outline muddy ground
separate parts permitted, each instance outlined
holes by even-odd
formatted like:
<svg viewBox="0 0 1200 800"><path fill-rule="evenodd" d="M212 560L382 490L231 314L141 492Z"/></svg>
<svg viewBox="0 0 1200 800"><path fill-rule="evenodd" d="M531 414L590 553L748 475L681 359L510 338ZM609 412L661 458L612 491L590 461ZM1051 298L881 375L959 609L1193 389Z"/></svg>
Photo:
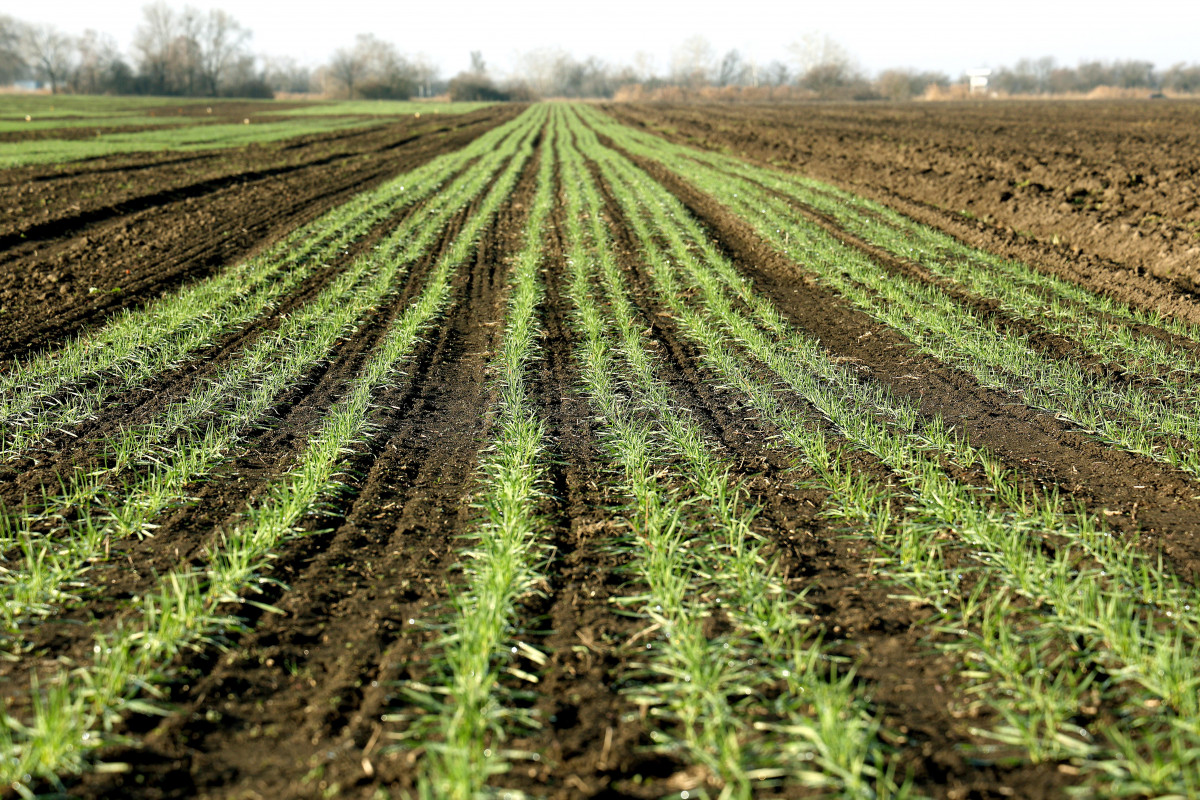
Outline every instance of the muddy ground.
<svg viewBox="0 0 1200 800"><path fill-rule="evenodd" d="M1031 101L881 104L729 105L613 105L605 108L623 121L652 128L675 140L714 148L800 172L875 199L972 244L1053 269L1087 286L1200 321L1200 150L1200 102L1181 100L1147 101Z"/></svg>
<svg viewBox="0 0 1200 800"><path fill-rule="evenodd" d="M501 335L509 261L521 243L537 163L533 162L455 282L453 306L421 343L403 377L381 399L375 436L348 458L354 491L338 497L280 552L262 599L284 612L270 615L245 607L249 630L182 660L164 698L178 714L127 720L142 746L109 750L104 757L134 765L130 773L91 775L69 785L75 796L118 798L244 798L375 797L378 788L412 789L418 760L391 738L400 727L383 716L405 710L398 682L428 674L437 622L458 577L452 568L474 514L469 502L495 396L487 366ZM413 121L241 151L92 161L65 168L0 172L0 199L21 210L0 229L9 313L0 316L0 344L8 356L27 353L260 249L340 200L466 141L517 112L503 107L419 124ZM870 548L818 513L823 500L786 450L763 446L777 435L708 372L654 294L626 226L614 241L667 382L728 458L732 472L762 511L757 524L781 573L796 590L807 589L811 615L869 686L888 739L920 790L936 798L1058 798L1079 776L1054 764L1014 766L971 731L997 722L964 698L956 660L937 650L926 623L930 610L896 598L896 587L876 573ZM550 656L532 704L547 724L512 741L539 754L497 783L551 798L659 797L695 787L695 773L677 759L651 752L646 729L620 692L636 680L627 667L643 630L609 601L629 591L622 557L606 545L622 529L612 473L576 372L560 205L547 245L542 353L533 381L553 451L544 513L553 552L543 593L526 604L526 632ZM1019 470L1031 486L1059 487L1148 548L1164 547L1171 566L1186 576L1200 572L1200 503L1190 482L1155 463L1106 449L1051 415L1015 404L928 357L825 290L757 239L748 226L676 177L644 164L705 225L715 240L797 326L929 414L940 413ZM767 160L809 148L792 167L878 198L965 239L1067 274L1073 258L1119 291L1189 309L1189 289L1178 279L1121 259L1108 231L1076 243L1079 255L1038 237L1007 236L999 225L965 218L898 163L894 187L883 170L854 165L853 153L888 163L880 118L923 120L910 139L936 142L939 112L1001 148L1004 129L1026 106L958 107L825 107L782 109L619 107L619 117ZM14 684L63 653L86 654L95 626L113 625L162 572L188 560L199 565L213 534L294 460L311 430L421 283L466 216L462 214L362 329L340 341L330 361L315 369L271 410L280 423L258 432L219 474L193 487L194 502L169 514L151 539L124 542L92 578L103 595L38 627L34 651L21 661L0 661L0 680ZM15 503L65 466L96 455L90 441L131 421L147 421L330 278L308 280L270 316L228 336L149 388L133 391L32 459L3 467L0 500ZM1047 144L1039 152L1049 174L1066 175L1075 163ZM338 263L345 264L417 206L382 224ZM1105 106L1097 106L1091 141L1102 150ZM958 187L979 208L1008 204ZM80 282L106 281L104 293L80 294ZM607 196L608 214L622 230L620 208ZM879 465L861 456L859 468L881 475ZM1071 205L1059 217L1096 213Z"/></svg>
<svg viewBox="0 0 1200 800"><path fill-rule="evenodd" d="M179 127L180 123L166 120L186 119L185 125L242 123L247 119L251 123L284 121L288 118L279 116L277 112L306 107L309 103L274 101L214 100L207 103L169 104L150 106L120 115L134 117L163 118L163 122L143 119L131 124L120 124L120 117L95 117L96 124L78 124L85 117L69 115L58 116L54 119L69 124L59 127L36 128L29 130L16 129L0 132L0 142L11 142L47 139L64 140L89 138L98 134L125 133Z"/></svg>
<svg viewBox="0 0 1200 800"><path fill-rule="evenodd" d="M457 150L479 134L518 113L515 107L394 122L247 147L185 153L140 153L0 171L0 325L0 360L18 357L115 313L254 253L350 197L442 153Z"/></svg>

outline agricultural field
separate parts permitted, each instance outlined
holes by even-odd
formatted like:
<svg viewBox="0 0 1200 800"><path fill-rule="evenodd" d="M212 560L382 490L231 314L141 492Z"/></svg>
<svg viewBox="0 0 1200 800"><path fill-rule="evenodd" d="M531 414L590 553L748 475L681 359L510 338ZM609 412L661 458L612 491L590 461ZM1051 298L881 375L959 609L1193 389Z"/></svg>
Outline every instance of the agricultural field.
<svg viewBox="0 0 1200 800"><path fill-rule="evenodd" d="M97 798L921 798L1196 797L1200 792L1200 323L1194 163L1160 143L1194 136L1192 104L1038 105L1023 153L1014 105L693 107L550 104L470 107L291 137L269 146L144 152L0 170L0 356L0 683L0 794ZM1159 218L1130 226L1160 250L1120 247L1120 225L1140 214ZM1105 171L1142 177L1110 197Z"/></svg>
<svg viewBox="0 0 1200 800"><path fill-rule="evenodd" d="M118 97L37 95L5 97L0 105L0 168L96 159L124 154L178 152L265 145L286 141L285 147L298 137L380 126L399 116L458 114L484 108L487 104L380 101L277 102Z"/></svg>

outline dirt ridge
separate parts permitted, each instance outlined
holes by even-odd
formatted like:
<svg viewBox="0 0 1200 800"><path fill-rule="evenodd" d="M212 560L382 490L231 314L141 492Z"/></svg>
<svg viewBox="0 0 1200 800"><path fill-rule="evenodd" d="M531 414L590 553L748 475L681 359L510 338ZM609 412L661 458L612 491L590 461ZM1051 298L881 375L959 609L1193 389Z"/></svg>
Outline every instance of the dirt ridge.
<svg viewBox="0 0 1200 800"><path fill-rule="evenodd" d="M9 248L2 256L6 269L0 279L0 358L11 359L45 347L124 308L135 306L187 282L207 276L224 265L250 256L344 200L439 155L456 149L512 116L512 111L474 116L451 132L417 139L404 146L388 149L399 137L386 128L357 151L312 168L304 168L248 182L230 180L210 192L108 218L89 230L65 229L61 238ZM138 180L165 185L161 191L168 195L179 181L169 172L158 179L146 174ZM254 152L239 155L253 172L259 163ZM218 151L211 157L219 161L232 155ZM317 154L298 154L301 161Z"/></svg>
<svg viewBox="0 0 1200 800"><path fill-rule="evenodd" d="M1188 581L1200 580L1200 510L1193 481L1187 476L1148 459L1108 447L1046 412L1028 407L1006 394L981 388L973 378L919 353L906 338L874 321L816 283L802 268L760 240L750 227L680 177L649 161L638 164L669 190L711 231L733 260L799 329L817 338L830 352L861 365L898 395L915 401L924 416L938 415L966 434L974 445L986 447L1010 465L1048 487L1055 487L1080 499L1089 510L1102 516L1113 530L1133 538L1154 556L1161 547L1172 567Z"/></svg>

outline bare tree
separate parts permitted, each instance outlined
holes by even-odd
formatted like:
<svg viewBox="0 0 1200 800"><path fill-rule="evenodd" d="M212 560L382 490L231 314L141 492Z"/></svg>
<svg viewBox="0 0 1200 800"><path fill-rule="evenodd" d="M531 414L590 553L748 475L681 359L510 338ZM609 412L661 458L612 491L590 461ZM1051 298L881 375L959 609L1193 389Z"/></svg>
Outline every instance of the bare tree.
<svg viewBox="0 0 1200 800"><path fill-rule="evenodd" d="M935 85L944 87L949 86L950 80L948 76L943 73L935 72L922 72L912 69L889 69L879 74L875 82L877 91L886 99L898 101L908 100L923 94L930 85Z"/></svg>
<svg viewBox="0 0 1200 800"><path fill-rule="evenodd" d="M1164 90L1186 93L1195 93L1200 92L1200 64L1194 64L1188 65L1180 61L1167 69L1161 79L1161 85Z"/></svg>
<svg viewBox="0 0 1200 800"><path fill-rule="evenodd" d="M372 35L360 35L356 43L356 48L363 56L366 66L366 77L360 93L367 97L383 99L407 99L416 93L416 79L414 69L393 43L382 40Z"/></svg>
<svg viewBox="0 0 1200 800"><path fill-rule="evenodd" d="M75 91L87 94L93 94L108 91L127 91L129 87L117 85L118 77L128 70L128 66L123 62L115 39L111 35L88 29L77 41L78 61L72 81Z"/></svg>
<svg viewBox="0 0 1200 800"><path fill-rule="evenodd" d="M1129 60L1114 62L1113 67L1115 85L1125 88L1147 88L1155 85L1154 64L1147 61Z"/></svg>
<svg viewBox="0 0 1200 800"><path fill-rule="evenodd" d="M176 31L169 48L170 58L170 72L174 78L170 82L174 91L189 96L193 96L199 93L202 73L202 49L200 41L205 29L205 18L203 12L191 6L185 6L183 10L176 15Z"/></svg>
<svg viewBox="0 0 1200 800"><path fill-rule="evenodd" d="M24 76L27 69L23 47L25 24L7 15L0 14L0 84L8 84Z"/></svg>
<svg viewBox="0 0 1200 800"><path fill-rule="evenodd" d="M704 36L693 36L686 40L674 51L672 58L671 79L675 84L697 88L709 83L715 59L714 51L709 41Z"/></svg>
<svg viewBox="0 0 1200 800"><path fill-rule="evenodd" d="M564 50L557 48L541 48L520 55L516 63L516 72L534 94L540 97L558 96L560 88L560 79L570 57Z"/></svg>
<svg viewBox="0 0 1200 800"><path fill-rule="evenodd" d="M471 65L468 71L461 72L449 81L448 88L451 99L457 101L479 101L492 102L510 99L510 95L497 87L487 72L487 66L481 51L471 51L470 56Z"/></svg>
<svg viewBox="0 0 1200 800"><path fill-rule="evenodd" d="M334 55L328 66L328 73L336 81L345 87L348 98L353 99L356 85L365 74L366 68L366 63L361 53L355 48L341 48Z"/></svg>
<svg viewBox="0 0 1200 800"><path fill-rule="evenodd" d="M845 48L827 35L819 32L809 32L787 47L800 77L818 66L836 65L848 68L852 65L852 58Z"/></svg>
<svg viewBox="0 0 1200 800"><path fill-rule="evenodd" d="M642 83L649 82L655 78L656 70L656 60L653 55L645 51L638 51L634 56L634 60L632 69L636 77L637 82Z"/></svg>
<svg viewBox="0 0 1200 800"><path fill-rule="evenodd" d="M335 81L345 87L347 96L352 97L356 94L370 98L405 99L416 93L418 86L418 70L399 51L393 43L381 39L371 34L359 34L352 48L343 48L337 51L327 69L327 74ZM427 77L431 72L427 64L424 73Z"/></svg>
<svg viewBox="0 0 1200 800"><path fill-rule="evenodd" d="M216 96L221 86L222 78L230 67L246 57L246 45L251 35L250 31L241 26L230 14L222 10L215 9L209 12L202 29L199 52L200 71L203 77L209 95Z"/></svg>
<svg viewBox="0 0 1200 800"><path fill-rule="evenodd" d="M470 51L470 59L471 63L469 71L472 74L481 77L486 76L487 72L486 64L481 51Z"/></svg>
<svg viewBox="0 0 1200 800"><path fill-rule="evenodd" d="M410 61L419 96L428 97L433 96L435 87L439 80L440 71L438 67L427 54L419 54Z"/></svg>
<svg viewBox="0 0 1200 800"><path fill-rule="evenodd" d="M721 59L717 66L714 78L714 84L719 87L740 85L744 85L752 80L752 68L742 57L740 51L731 48Z"/></svg>
<svg viewBox="0 0 1200 800"><path fill-rule="evenodd" d="M274 92L268 80L268 75L265 69L259 70L256 56L246 53L232 60L223 72L220 85L222 94L238 97L255 98L274 98Z"/></svg>
<svg viewBox="0 0 1200 800"><path fill-rule="evenodd" d="M168 83L171 60L171 48L176 35L175 14L165 2L160 1L143 7L143 21L135 33L133 46L138 56L138 67L151 93L163 94L168 91Z"/></svg>
<svg viewBox="0 0 1200 800"><path fill-rule="evenodd" d="M787 84L791 78L791 73L787 64L778 60L774 60L759 72L759 83L769 86L783 86Z"/></svg>
<svg viewBox="0 0 1200 800"><path fill-rule="evenodd" d="M59 87L69 76L75 63L77 51L73 40L53 26L47 25L35 25L26 29L25 44L28 60L38 78L50 83L52 94L57 93Z"/></svg>
<svg viewBox="0 0 1200 800"><path fill-rule="evenodd" d="M249 55L245 46L252 34L225 11L216 9L205 12L189 5L176 12L160 0L143 8L143 19L134 36L134 47L146 88L152 93L216 96L221 93L227 74L236 65L241 65ZM236 83L245 83L245 76L239 73Z"/></svg>
<svg viewBox="0 0 1200 800"><path fill-rule="evenodd" d="M524 88L529 95L535 97L612 97L620 86L638 83L637 76L632 67L613 67L596 57L591 57L579 62L565 51L556 49L540 49L518 56L514 73L507 85L508 93L515 98L521 95L520 89Z"/></svg>
<svg viewBox="0 0 1200 800"><path fill-rule="evenodd" d="M865 77L848 51L841 45L826 35L818 33L805 34L801 40L790 45L789 50L797 67L800 85L815 92L818 96L827 98L841 96L859 86L865 86Z"/></svg>
<svg viewBox="0 0 1200 800"><path fill-rule="evenodd" d="M298 63L294 58L288 57L265 59L264 73L265 79L273 91L295 94L302 94L312 91L313 82L313 73L309 68Z"/></svg>

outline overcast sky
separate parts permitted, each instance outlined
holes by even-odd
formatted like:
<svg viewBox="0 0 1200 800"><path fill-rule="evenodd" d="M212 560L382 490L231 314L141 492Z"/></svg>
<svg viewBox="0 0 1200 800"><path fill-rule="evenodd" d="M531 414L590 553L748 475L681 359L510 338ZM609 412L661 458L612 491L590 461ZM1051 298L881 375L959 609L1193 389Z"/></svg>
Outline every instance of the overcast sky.
<svg viewBox="0 0 1200 800"><path fill-rule="evenodd" d="M1068 66L1086 59L1144 59L1162 68L1180 61L1200 62L1200 0L1020 0L981 2L930 0L871 2L864 0L770 2L766 0L601 0L595 3L543 0L444 0L437 2L358 0L312 3L251 0L220 2L190 2L200 9L224 8L253 32L252 49L267 56L290 55L313 67L326 61L335 49L352 43L357 33L372 33L397 44L403 53L426 53L449 76L467 67L470 50L481 50L491 70L501 72L511 68L518 53L544 47L559 47L580 58L593 55L615 63L632 63L638 52L650 55L657 70L669 68L672 51L695 34L706 37L718 53L734 48L762 63L787 57L787 44L816 31L842 44L871 73L896 65L943 71L955 77L970 67L1009 65L1023 57L1052 56ZM109 33L127 50L146 0L40 0L34 3L9 5L8 13L29 22L50 22L73 34L91 28Z"/></svg>

